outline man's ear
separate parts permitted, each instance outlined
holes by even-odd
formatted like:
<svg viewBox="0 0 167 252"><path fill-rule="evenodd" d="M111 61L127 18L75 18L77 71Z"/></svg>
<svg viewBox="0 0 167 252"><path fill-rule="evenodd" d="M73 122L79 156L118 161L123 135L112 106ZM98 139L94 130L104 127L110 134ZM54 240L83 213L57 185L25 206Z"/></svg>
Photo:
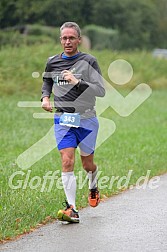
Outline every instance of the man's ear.
<svg viewBox="0 0 167 252"><path fill-rule="evenodd" d="M80 45L82 41L82 37L80 37L79 39L79 43Z"/></svg>

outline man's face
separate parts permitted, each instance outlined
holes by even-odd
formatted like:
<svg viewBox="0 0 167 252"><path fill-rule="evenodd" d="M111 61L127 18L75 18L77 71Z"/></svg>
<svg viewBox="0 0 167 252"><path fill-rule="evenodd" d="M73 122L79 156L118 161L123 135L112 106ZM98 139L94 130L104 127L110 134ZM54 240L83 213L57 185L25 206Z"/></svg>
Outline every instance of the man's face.
<svg viewBox="0 0 167 252"><path fill-rule="evenodd" d="M76 54L78 50L78 45L80 44L81 40L81 39L78 35L77 31L73 28L64 28L61 33L61 37L60 38L61 44L64 50L64 53L68 56L72 56Z"/></svg>

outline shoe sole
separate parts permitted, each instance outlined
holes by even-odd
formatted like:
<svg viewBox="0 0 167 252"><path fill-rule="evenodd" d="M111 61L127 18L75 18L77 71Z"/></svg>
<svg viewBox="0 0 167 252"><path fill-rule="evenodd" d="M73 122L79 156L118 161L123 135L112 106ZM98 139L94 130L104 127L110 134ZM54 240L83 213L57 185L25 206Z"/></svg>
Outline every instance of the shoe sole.
<svg viewBox="0 0 167 252"><path fill-rule="evenodd" d="M64 214L61 210L59 210L57 216L59 221L66 221L72 223L79 223L79 219L78 218L74 218L70 217L69 216Z"/></svg>

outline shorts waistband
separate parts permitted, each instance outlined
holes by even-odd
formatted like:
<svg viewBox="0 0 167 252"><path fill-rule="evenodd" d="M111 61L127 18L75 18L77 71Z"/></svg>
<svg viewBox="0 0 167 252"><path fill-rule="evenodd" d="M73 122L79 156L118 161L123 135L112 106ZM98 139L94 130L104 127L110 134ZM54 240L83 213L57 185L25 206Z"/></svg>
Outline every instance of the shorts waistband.
<svg viewBox="0 0 167 252"><path fill-rule="evenodd" d="M89 108L83 111L73 112L71 113L78 113L83 114L91 111L95 108L94 107L90 107L92 108ZM68 112L63 110L59 108L58 109L57 108L55 112L58 113L62 113L67 112L65 113L70 113L72 112Z"/></svg>

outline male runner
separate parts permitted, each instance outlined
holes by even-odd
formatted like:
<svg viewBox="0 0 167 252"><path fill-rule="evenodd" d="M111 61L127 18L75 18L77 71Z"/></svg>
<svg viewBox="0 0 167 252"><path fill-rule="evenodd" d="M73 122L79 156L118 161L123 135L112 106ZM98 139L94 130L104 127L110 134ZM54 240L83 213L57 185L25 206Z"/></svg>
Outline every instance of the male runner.
<svg viewBox="0 0 167 252"><path fill-rule="evenodd" d="M65 203L67 209L58 211L58 219L62 221L75 222L79 222L79 215L75 205L76 195L76 178L74 174L75 150L79 145L82 165L88 174L90 192L88 198L90 206L95 207L100 203L100 196L97 183L97 167L94 161L94 152L98 130L98 121L96 116L95 105L96 96L101 98L106 94L101 76L101 71L95 58L91 55L79 51L78 46L81 42L81 32L79 26L73 22L66 22L61 26L60 31L61 36L60 39L63 49L63 53L53 56L48 59L43 80L42 93L42 108L49 112L53 111L50 100L51 93L54 92L54 105L56 109L54 118L55 128L55 134L57 145L61 155L62 167L62 181L65 194L67 199Z"/></svg>

